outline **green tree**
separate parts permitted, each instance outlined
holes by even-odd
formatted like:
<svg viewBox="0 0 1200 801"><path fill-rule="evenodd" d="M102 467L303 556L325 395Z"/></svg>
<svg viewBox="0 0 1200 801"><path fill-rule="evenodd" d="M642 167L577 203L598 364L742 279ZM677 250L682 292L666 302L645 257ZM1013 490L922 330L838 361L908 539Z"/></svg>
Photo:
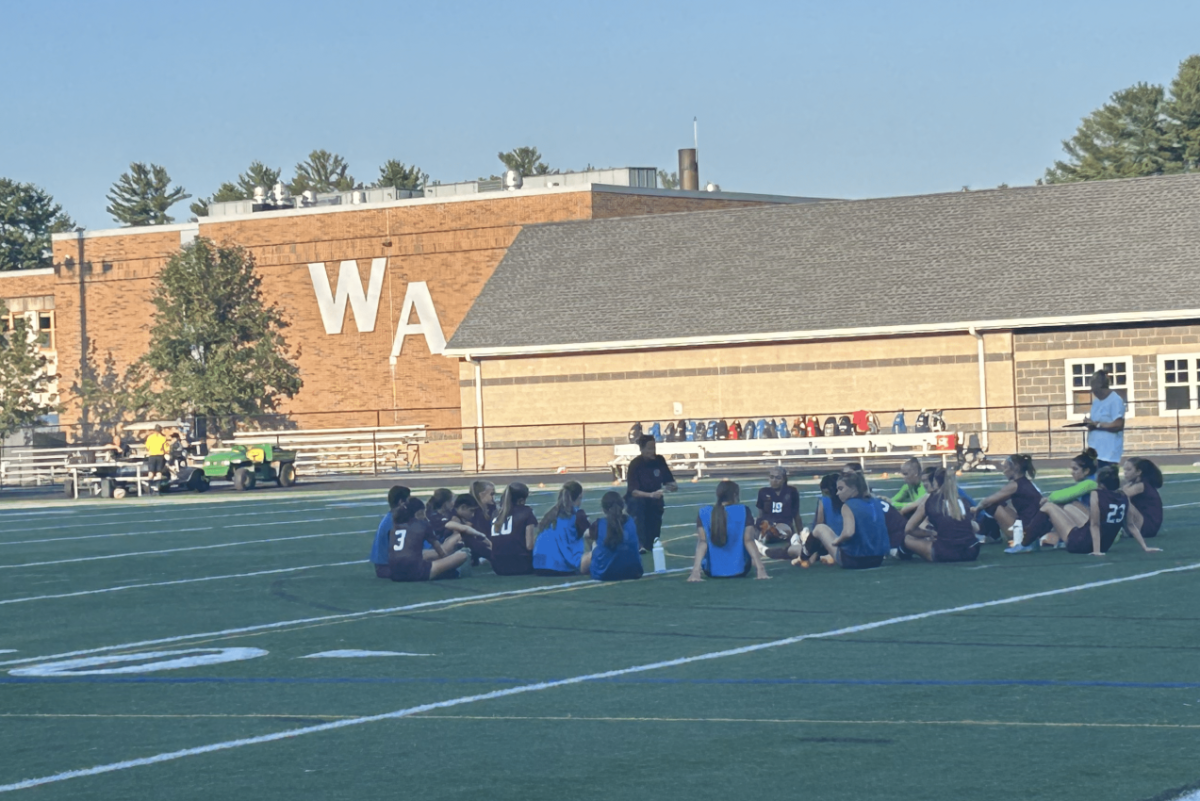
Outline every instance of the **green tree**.
<svg viewBox="0 0 1200 801"><path fill-rule="evenodd" d="M289 185L290 192L297 194L310 190L320 193L339 191L347 191L355 187L354 178L348 174L348 166L344 158L339 155L320 149L311 152L307 160L297 164L295 168L295 175Z"/></svg>
<svg viewBox="0 0 1200 801"><path fill-rule="evenodd" d="M51 263L51 234L71 230L75 224L47 192L32 184L17 182L0 177L0 271L48 267Z"/></svg>
<svg viewBox="0 0 1200 801"><path fill-rule="evenodd" d="M26 319L18 314L10 326L7 306L0 300L0 365L0 438L4 438L21 428L37 424L42 418L57 411L56 397L51 394L51 384L58 377L48 372L48 360L41 352L33 338L33 330Z"/></svg>
<svg viewBox="0 0 1200 801"><path fill-rule="evenodd" d="M105 210L116 220L126 225L135 226L170 224L175 220L166 213L172 205L191 196L180 186L171 187L171 180L165 168L158 165L135 162L130 164L130 171L122 174L106 196L110 204Z"/></svg>
<svg viewBox="0 0 1200 801"><path fill-rule="evenodd" d="M1045 174L1045 183L1059 183L1103 179L1140 177L1181 171L1183 167L1175 136L1168 130L1163 87L1156 85L1141 83L1112 94L1110 101L1084 119L1073 137L1062 144L1069 157L1068 161L1057 161Z"/></svg>
<svg viewBox="0 0 1200 801"><path fill-rule="evenodd" d="M137 420L146 416L154 402L147 382L145 365L137 360L124 371L120 371L112 351L106 353L102 367L97 364L98 350L92 341L79 377L68 389L82 411L82 419L89 427L84 436L90 436L92 431L111 432L118 424Z"/></svg>
<svg viewBox="0 0 1200 801"><path fill-rule="evenodd" d="M209 199L201 199L191 204L190 209L197 216L208 216L209 203L253 199L255 187L262 187L269 191L279 181L282 170L268 167L260 161L253 161L245 173L240 174L235 182L223 182L215 193Z"/></svg>
<svg viewBox="0 0 1200 801"><path fill-rule="evenodd" d="M410 167L399 161L390 158L380 169L380 177L376 183L377 187L393 187L399 189L405 189L418 190L424 187L429 181L429 175L423 172L415 165Z"/></svg>
<svg viewBox="0 0 1200 801"><path fill-rule="evenodd" d="M558 174L558 169L553 170L545 163L541 161L542 156L536 147L518 147L506 153L498 153L498 157L507 169L515 170L522 176L553 174Z"/></svg>
<svg viewBox="0 0 1200 801"><path fill-rule="evenodd" d="M664 170L659 169L657 172L659 182L662 188L667 189L675 190L679 188L679 180L677 172L668 173Z"/></svg>
<svg viewBox="0 0 1200 801"><path fill-rule="evenodd" d="M200 236L176 253L160 271L152 297L154 309L149 350L140 360L148 376L155 412L168 416L206 415L218 429L222 419L234 415L256 415L275 411L281 398L292 398L303 384L283 333L288 324L275 306L265 303L252 255L238 246L220 246Z"/></svg>
<svg viewBox="0 0 1200 801"><path fill-rule="evenodd" d="M1182 61L1175 78L1170 85L1170 96L1163 108L1169 130L1179 151L1184 169L1194 170L1200 167L1200 55L1193 55Z"/></svg>

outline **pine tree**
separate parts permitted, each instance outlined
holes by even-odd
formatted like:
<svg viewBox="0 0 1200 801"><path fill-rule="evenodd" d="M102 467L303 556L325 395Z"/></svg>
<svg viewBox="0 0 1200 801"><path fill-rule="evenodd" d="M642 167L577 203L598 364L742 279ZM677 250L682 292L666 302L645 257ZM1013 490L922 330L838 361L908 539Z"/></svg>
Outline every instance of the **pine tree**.
<svg viewBox="0 0 1200 801"><path fill-rule="evenodd" d="M106 197L110 204L105 210L116 220L126 225L135 226L170 224L175 220L166 213L173 204L190 197L182 186L170 187L171 180L165 168L158 165L136 162L130 164L130 171L121 175Z"/></svg>
<svg viewBox="0 0 1200 801"><path fill-rule="evenodd" d="M256 188L260 186L269 192L279 180L282 170L268 167L260 161L254 161L249 166L246 172L239 174L236 182L223 182L210 198L198 200L190 205L190 209L198 217L208 215L209 205L214 202L223 202L252 199Z"/></svg>
<svg viewBox="0 0 1200 801"><path fill-rule="evenodd" d="M418 190L424 187L429 181L429 175L423 172L415 165L410 167L399 161L390 158L380 169L380 177L376 183L377 187L391 187L399 189L405 189Z"/></svg>
<svg viewBox="0 0 1200 801"><path fill-rule="evenodd" d="M355 187L354 178L348 174L348 165L342 156L321 149L312 151L307 160L296 165L294 178L288 186L293 195L309 190L320 193L339 191L347 191Z"/></svg>
<svg viewBox="0 0 1200 801"><path fill-rule="evenodd" d="M1193 170L1200 168L1200 55L1193 55L1181 62L1177 75L1170 85L1170 99L1165 103L1164 113L1168 121L1168 128L1174 138L1184 169Z"/></svg>
<svg viewBox="0 0 1200 801"><path fill-rule="evenodd" d="M659 182L662 188L666 189L675 190L679 188L679 180L677 172L668 173L664 170L659 169L657 172Z"/></svg>
<svg viewBox="0 0 1200 801"><path fill-rule="evenodd" d="M509 169L517 171L521 176L552 174L558 174L558 169L552 170L548 165L541 161L541 155L536 147L518 147L506 153L498 153L499 160Z"/></svg>
<svg viewBox="0 0 1200 801"><path fill-rule="evenodd" d="M75 224L47 192L32 184L16 182L0 177L0 271L48 267L51 263L51 234L71 230Z"/></svg>
<svg viewBox="0 0 1200 801"><path fill-rule="evenodd" d="M0 300L0 364L0 440L21 428L34 425L47 415L57 412L56 397L50 393L51 385L57 376L48 373L48 359L39 349L27 320L18 314L10 327L7 306Z"/></svg>
<svg viewBox="0 0 1200 801"><path fill-rule="evenodd" d="M201 236L185 246L169 260L160 273L151 299L155 310L150 332L151 344L141 361L149 378L155 412L168 416L195 414L209 416L214 427L230 415L252 415L275 411L281 399L294 397L303 384L283 333L288 324L276 307L265 302L252 255L238 246L220 246Z"/></svg>

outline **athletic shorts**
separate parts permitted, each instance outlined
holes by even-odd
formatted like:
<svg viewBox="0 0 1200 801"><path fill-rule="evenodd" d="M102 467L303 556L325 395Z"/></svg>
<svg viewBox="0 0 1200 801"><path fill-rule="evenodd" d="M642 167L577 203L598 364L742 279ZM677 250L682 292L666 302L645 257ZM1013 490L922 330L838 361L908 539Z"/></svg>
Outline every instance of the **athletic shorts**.
<svg viewBox="0 0 1200 801"><path fill-rule="evenodd" d="M940 540L934 540L932 547L933 562L961 562L976 561L980 548L978 543L966 544L945 543Z"/></svg>
<svg viewBox="0 0 1200 801"><path fill-rule="evenodd" d="M160 455L147 457L145 464L148 473L152 474L165 472L165 457Z"/></svg>
<svg viewBox="0 0 1200 801"><path fill-rule="evenodd" d="M753 564L748 562L746 568L742 573L723 576L713 576L708 570L707 566L702 566L702 571L705 576L709 578L720 579L740 578L748 576Z"/></svg>
<svg viewBox="0 0 1200 801"><path fill-rule="evenodd" d="M391 578L391 566L388 564L375 564L375 573L378 578L389 579Z"/></svg>
<svg viewBox="0 0 1200 801"><path fill-rule="evenodd" d="M1038 541L1043 537L1053 531L1053 524L1048 515L1039 511L1030 522L1024 525L1024 538L1022 544L1028 545Z"/></svg>
<svg viewBox="0 0 1200 801"><path fill-rule="evenodd" d="M431 562L422 559L416 560L403 560L390 563L390 577L392 581L407 582L429 581L431 573Z"/></svg>
<svg viewBox="0 0 1200 801"><path fill-rule="evenodd" d="M1160 530L1159 526L1150 527L1145 525L1140 532L1144 538L1151 538L1157 536Z"/></svg>
<svg viewBox="0 0 1200 801"><path fill-rule="evenodd" d="M1066 548L1069 553L1080 554L1091 554L1093 551L1093 545L1090 524L1086 524L1072 529L1066 540Z"/></svg>
<svg viewBox="0 0 1200 801"><path fill-rule="evenodd" d="M884 558L882 555L876 556L857 556L846 553L843 549L838 548L835 559L838 565L846 569L868 569L880 567Z"/></svg>

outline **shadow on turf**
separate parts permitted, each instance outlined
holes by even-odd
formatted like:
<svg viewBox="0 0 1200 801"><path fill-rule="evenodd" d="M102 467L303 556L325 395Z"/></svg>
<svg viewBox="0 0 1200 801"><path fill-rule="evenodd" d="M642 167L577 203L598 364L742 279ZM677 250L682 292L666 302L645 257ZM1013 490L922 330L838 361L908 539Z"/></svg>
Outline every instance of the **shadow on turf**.
<svg viewBox="0 0 1200 801"><path fill-rule="evenodd" d="M1191 784L1166 791L1151 798L1145 799L1145 801L1186 801L1184 800L1200 797L1200 781Z"/></svg>

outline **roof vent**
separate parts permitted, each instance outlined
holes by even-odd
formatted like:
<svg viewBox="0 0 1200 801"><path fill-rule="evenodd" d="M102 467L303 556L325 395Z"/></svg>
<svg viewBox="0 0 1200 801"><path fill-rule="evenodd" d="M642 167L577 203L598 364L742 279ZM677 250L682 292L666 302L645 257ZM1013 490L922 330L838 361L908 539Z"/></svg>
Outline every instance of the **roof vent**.
<svg viewBox="0 0 1200 801"><path fill-rule="evenodd" d="M274 186L272 192L273 201L278 206L291 205L291 193L287 186L281 182L277 182Z"/></svg>
<svg viewBox="0 0 1200 801"><path fill-rule="evenodd" d="M255 186L253 192L253 201L257 204L261 204L266 202L266 188L259 186Z"/></svg>
<svg viewBox="0 0 1200 801"><path fill-rule="evenodd" d="M706 183L705 190L707 192L719 192L722 190L718 184L712 182Z"/></svg>
<svg viewBox="0 0 1200 801"><path fill-rule="evenodd" d="M503 186L505 190L517 190L522 188L523 184L523 179L519 171L512 169L508 169L503 176Z"/></svg>

